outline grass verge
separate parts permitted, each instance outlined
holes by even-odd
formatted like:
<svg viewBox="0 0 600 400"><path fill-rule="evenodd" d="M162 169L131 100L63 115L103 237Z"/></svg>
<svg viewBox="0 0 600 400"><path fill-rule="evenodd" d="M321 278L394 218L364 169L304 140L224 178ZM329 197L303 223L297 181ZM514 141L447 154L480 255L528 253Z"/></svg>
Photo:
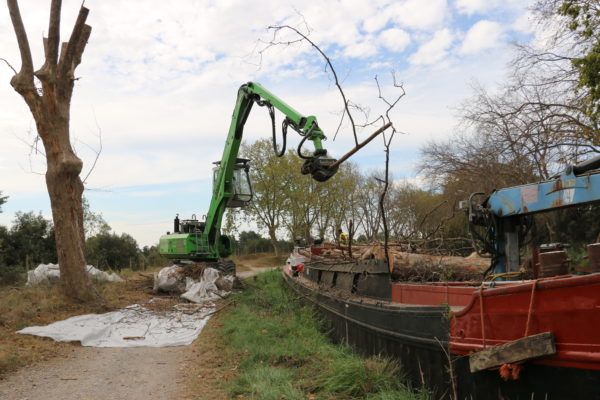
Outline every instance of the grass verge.
<svg viewBox="0 0 600 400"><path fill-rule="evenodd" d="M58 286L18 287L0 287L0 377L23 366L72 351L73 344L68 343L56 342L51 339L27 335L15 334L16 331L28 326L44 325L73 316L89 313L100 313L117 309L139 302L145 302L151 298L151 282L139 273L120 274L126 278L126 282L112 283L99 283L95 285L100 294L106 301L106 305L92 304L82 304L65 297ZM153 276L149 271L145 275Z"/></svg>
<svg viewBox="0 0 600 400"><path fill-rule="evenodd" d="M223 384L234 398L274 400L289 399L359 399L380 400L389 399L424 400L430 398L426 392L413 392L401 383L400 372L394 361L378 357L362 358L355 354L346 346L338 346L331 343L324 333L312 308L302 305L285 285L279 271L271 271L246 281L248 288L242 293L233 297L236 306L222 318L223 332L229 359L234 363L230 368L236 371L236 376Z"/></svg>

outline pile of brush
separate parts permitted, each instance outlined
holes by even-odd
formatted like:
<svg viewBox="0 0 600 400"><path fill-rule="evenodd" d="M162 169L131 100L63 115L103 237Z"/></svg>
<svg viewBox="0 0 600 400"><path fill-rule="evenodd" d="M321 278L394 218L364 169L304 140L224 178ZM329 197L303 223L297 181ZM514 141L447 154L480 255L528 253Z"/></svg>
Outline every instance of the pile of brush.
<svg viewBox="0 0 600 400"><path fill-rule="evenodd" d="M477 281L482 279L483 273L490 265L490 259L473 253L467 257L423 254L408 252L397 246L388 246L388 257L391 275L394 280L414 282L459 281ZM386 259L383 245L378 243L369 245L355 245L350 249L345 246L337 246L332 243L326 243L321 247L298 249L299 253L311 261L315 261L332 263L339 262L346 262L354 260Z"/></svg>

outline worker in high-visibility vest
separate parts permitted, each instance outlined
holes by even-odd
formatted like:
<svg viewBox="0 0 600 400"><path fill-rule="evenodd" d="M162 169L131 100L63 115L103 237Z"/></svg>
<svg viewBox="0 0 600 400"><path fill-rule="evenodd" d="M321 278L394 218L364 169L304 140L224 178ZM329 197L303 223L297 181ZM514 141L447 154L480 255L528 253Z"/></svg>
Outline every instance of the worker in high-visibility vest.
<svg viewBox="0 0 600 400"><path fill-rule="evenodd" d="M338 229L337 231L338 237L340 244L346 246L348 243L348 235L341 230L343 229Z"/></svg>

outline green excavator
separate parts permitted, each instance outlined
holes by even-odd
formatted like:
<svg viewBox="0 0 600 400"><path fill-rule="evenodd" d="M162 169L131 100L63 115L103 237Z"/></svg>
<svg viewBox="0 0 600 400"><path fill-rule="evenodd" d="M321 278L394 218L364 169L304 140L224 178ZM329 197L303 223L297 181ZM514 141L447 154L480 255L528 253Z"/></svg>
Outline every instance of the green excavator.
<svg viewBox="0 0 600 400"><path fill-rule="evenodd" d="M254 104L267 108L272 121L273 146L275 154L280 157L285 154L287 129L291 128L302 137L296 152L304 161L300 173L311 175L313 179L323 182L335 175L340 163L376 136L378 131L339 160L330 157L322 144L325 137L314 116L304 116L273 94L257 83L249 82L239 88L236 102L229 131L221 160L215 163L213 179L213 193L208 213L203 221L194 218L180 220L177 215L174 221L174 231L160 237L159 252L167 258L187 262L209 262L221 264L218 268L227 272L233 272L234 267L232 263L218 263L232 253L232 240L229 236L220 234L222 219L226 208L243 207L252 200L253 194L249 174L249 160L237 157L242 139L244 126ZM285 115L282 125L282 147L277 146L275 123L275 108ZM306 155L303 150L303 145L308 140L313 143L314 150Z"/></svg>

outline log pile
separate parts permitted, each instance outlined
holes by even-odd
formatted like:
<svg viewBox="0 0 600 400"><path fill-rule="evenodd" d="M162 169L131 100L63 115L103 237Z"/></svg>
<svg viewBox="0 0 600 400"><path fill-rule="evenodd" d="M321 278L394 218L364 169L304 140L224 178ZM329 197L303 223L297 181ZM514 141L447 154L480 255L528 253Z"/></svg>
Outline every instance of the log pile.
<svg viewBox="0 0 600 400"><path fill-rule="evenodd" d="M483 273L490 265L490 259L482 257L474 253L467 257L420 254L403 251L398 247L388 247L391 275L393 280L408 282L466 281L478 281L482 279ZM351 258L347 247L326 243L322 248L310 248L297 250L299 253L311 261L325 262L329 263L342 262L346 263L354 260L385 259L384 247L380 244L352 246L352 256Z"/></svg>

